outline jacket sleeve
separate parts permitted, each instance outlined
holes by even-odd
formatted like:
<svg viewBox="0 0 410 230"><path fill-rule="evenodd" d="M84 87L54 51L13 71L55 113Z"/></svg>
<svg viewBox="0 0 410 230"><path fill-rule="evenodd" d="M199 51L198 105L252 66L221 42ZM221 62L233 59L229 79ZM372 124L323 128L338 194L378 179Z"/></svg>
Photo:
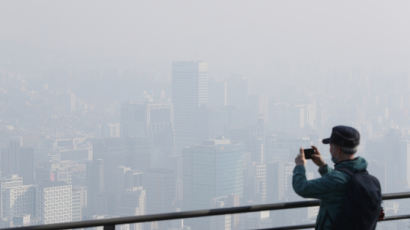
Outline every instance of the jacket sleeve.
<svg viewBox="0 0 410 230"><path fill-rule="evenodd" d="M334 170L326 164L325 165L319 168L318 170L321 176L323 176L327 174L328 173L332 172Z"/></svg>
<svg viewBox="0 0 410 230"><path fill-rule="evenodd" d="M330 170L322 173L322 177L317 179L311 180L307 180L305 173L305 167L302 165L297 165L294 169L293 174L293 178L292 183L294 191L299 195L305 198L314 198L321 199L325 195L332 192L338 188L338 186L342 182L328 173L333 170L327 166L325 170Z"/></svg>

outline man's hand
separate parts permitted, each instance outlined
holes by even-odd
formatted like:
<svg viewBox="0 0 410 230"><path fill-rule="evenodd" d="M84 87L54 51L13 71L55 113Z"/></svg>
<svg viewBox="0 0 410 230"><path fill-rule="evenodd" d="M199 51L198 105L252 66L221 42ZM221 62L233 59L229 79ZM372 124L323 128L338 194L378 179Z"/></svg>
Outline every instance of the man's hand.
<svg viewBox="0 0 410 230"><path fill-rule="evenodd" d="M300 152L295 159L296 166L297 165L305 165L306 161L304 152L303 148L300 148Z"/></svg>
<svg viewBox="0 0 410 230"><path fill-rule="evenodd" d="M325 165L326 165L326 164L321 156L320 152L318 151L317 147L313 146L311 146L314 151L314 154L311 155L312 160L317 166L321 167Z"/></svg>

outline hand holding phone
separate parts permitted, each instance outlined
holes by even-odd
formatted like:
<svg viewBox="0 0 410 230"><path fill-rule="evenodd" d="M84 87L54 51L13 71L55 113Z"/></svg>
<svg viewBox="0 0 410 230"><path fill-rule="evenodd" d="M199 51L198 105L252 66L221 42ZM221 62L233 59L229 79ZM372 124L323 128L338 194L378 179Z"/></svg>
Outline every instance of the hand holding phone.
<svg viewBox="0 0 410 230"><path fill-rule="evenodd" d="M318 166L321 167L326 164L317 148L318 147L312 146L312 148L308 149L304 149L305 157L305 159L312 159L313 162ZM314 157L312 158L312 154Z"/></svg>
<svg viewBox="0 0 410 230"><path fill-rule="evenodd" d="M310 149L304 149L305 159L312 159L312 154L315 154L315 152L313 148L308 148Z"/></svg>

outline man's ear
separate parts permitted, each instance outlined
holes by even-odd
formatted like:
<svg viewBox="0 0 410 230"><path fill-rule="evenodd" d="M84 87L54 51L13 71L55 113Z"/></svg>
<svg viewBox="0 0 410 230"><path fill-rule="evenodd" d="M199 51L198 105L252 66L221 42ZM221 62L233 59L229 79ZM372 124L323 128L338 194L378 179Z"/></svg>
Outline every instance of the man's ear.
<svg viewBox="0 0 410 230"><path fill-rule="evenodd" d="M336 145L335 148L336 146L336 150L337 156L340 156L342 151L340 147Z"/></svg>

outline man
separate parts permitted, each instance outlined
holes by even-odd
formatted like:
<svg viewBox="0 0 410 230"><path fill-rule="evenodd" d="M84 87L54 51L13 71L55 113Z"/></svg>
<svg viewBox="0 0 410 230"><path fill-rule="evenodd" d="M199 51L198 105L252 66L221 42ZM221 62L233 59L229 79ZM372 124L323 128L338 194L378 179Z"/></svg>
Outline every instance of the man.
<svg viewBox="0 0 410 230"><path fill-rule="evenodd" d="M293 172L293 187L296 193L301 196L307 198L315 198L320 199L320 209L317 217L315 229L319 230L336 229L360 229L364 230L371 229L375 229L379 212L380 213L381 194L379 181L366 172L367 164L365 159L361 157L355 157L360 140L360 134L356 129L346 126L337 126L332 129L332 133L330 138L323 139L323 144L330 144L330 150L331 158L335 166L335 171L325 163L316 147L312 146L314 153L311 157L313 162L319 167L320 178L312 180L307 180L305 174L305 166L306 162L304 150L301 148L300 153L295 159L296 165ZM368 186L371 192L366 191L369 197L363 199L362 192L351 192L352 182L353 181L360 186L361 180L372 186ZM351 209L346 211L346 205L356 198L360 200L354 206L363 206L365 207L347 207ZM365 203L367 198L375 200L376 204L372 207L367 207L360 203ZM350 212L355 214L355 210L365 210L354 217L346 217ZM361 191L369 189L362 185ZM350 227L339 227L342 225L347 225ZM355 176L360 174L359 179ZM359 223L348 223L354 221ZM363 227L352 227L354 225Z"/></svg>

